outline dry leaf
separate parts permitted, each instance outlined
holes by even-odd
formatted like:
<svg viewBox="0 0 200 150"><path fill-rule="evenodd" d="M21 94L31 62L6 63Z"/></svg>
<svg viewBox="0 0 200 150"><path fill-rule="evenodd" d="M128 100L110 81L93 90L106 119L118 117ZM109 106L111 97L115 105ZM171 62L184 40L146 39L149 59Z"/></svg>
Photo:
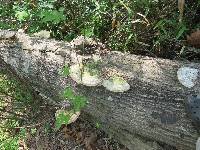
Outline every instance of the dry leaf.
<svg viewBox="0 0 200 150"><path fill-rule="evenodd" d="M112 21L112 30L116 30L119 25L119 21L118 21L114 18Z"/></svg>
<svg viewBox="0 0 200 150"><path fill-rule="evenodd" d="M89 136L91 137L86 138L85 141L85 145L87 149L88 150L94 150L95 149L93 145L95 145L95 143L97 139L97 135L94 133L93 133Z"/></svg>
<svg viewBox="0 0 200 150"><path fill-rule="evenodd" d="M82 131L81 131L79 132L78 132L76 136L76 140L79 144L82 143L83 143L85 137L84 134L86 134Z"/></svg>
<svg viewBox="0 0 200 150"><path fill-rule="evenodd" d="M70 139L71 137L71 130L67 128L69 127L65 126L62 130L64 134L63 137L66 139Z"/></svg>
<svg viewBox="0 0 200 150"><path fill-rule="evenodd" d="M196 30L198 31L194 32L189 36L187 36L187 42L191 45L197 48L200 48L200 30Z"/></svg>

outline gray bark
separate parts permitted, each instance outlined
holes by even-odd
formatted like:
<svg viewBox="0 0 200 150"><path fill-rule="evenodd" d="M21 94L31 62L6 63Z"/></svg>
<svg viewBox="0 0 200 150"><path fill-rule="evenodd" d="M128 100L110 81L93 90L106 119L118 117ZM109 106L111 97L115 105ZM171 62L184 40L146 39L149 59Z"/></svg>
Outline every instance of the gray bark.
<svg viewBox="0 0 200 150"><path fill-rule="evenodd" d="M110 68L123 73L131 87L129 91L122 93L114 93L107 90L101 86L95 87L88 87L76 84L69 78L64 77L59 73L65 63L69 63L70 54L72 50L69 45L69 43L52 40L33 38L23 35L22 41L19 34L11 31L5 33L1 30L0 35L0 63L8 65L22 78L27 79L35 91L39 91L41 95L53 103L57 100L61 99L60 94L69 82L71 83L76 91L87 96L89 102L87 106L83 111L90 116L90 120L101 122L104 130L111 134L117 139L127 146L131 150L151 150L160 149L150 142L145 141L140 137L145 137L149 139L169 144L179 149L187 150L191 150L195 149L195 144L198 137L198 134L186 112L184 103L191 94L198 94L199 90L199 79L193 88L184 87L178 80L177 75L177 70L182 66L192 66L200 70L200 64L196 64L187 62L167 60L156 58L145 57L127 54L123 54L118 52L111 52L103 57L102 68Z"/></svg>

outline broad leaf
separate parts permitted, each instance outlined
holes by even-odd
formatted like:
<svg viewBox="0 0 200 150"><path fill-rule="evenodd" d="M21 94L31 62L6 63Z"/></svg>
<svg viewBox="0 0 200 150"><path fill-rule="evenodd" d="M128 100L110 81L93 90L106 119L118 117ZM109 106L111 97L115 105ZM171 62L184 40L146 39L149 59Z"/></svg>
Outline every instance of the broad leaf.
<svg viewBox="0 0 200 150"><path fill-rule="evenodd" d="M60 113L56 116L56 120L55 125L56 129L58 129L62 126L61 125L65 124L69 124L68 123L70 119L70 115L68 114L64 114L66 113L62 112Z"/></svg>

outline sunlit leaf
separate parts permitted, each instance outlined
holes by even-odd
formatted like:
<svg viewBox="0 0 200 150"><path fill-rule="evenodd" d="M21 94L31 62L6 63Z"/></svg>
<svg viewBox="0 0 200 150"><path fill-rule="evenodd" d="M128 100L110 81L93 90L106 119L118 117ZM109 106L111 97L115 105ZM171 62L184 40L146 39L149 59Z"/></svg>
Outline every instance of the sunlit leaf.
<svg viewBox="0 0 200 150"><path fill-rule="evenodd" d="M187 29L186 26L182 25L180 28L176 37L177 40L182 36Z"/></svg>
<svg viewBox="0 0 200 150"><path fill-rule="evenodd" d="M62 126L61 125L65 124L69 124L75 122L77 120L80 115L80 111L75 112L59 109L61 110L57 110L55 114L56 120L56 124L55 122L56 129L58 129Z"/></svg>
<svg viewBox="0 0 200 150"><path fill-rule="evenodd" d="M69 124L68 123L70 119L70 115L68 114L64 114L66 113L62 112L60 113L56 116L56 120L55 125L56 129L58 129L62 126L61 125L65 124Z"/></svg>
<svg viewBox="0 0 200 150"><path fill-rule="evenodd" d="M89 37L93 36L94 34L94 27L86 27L88 28L84 28L81 32L84 36Z"/></svg>
<svg viewBox="0 0 200 150"><path fill-rule="evenodd" d="M22 21L26 20L29 15L26 11L22 10L24 11L16 11L15 17L20 21Z"/></svg>
<svg viewBox="0 0 200 150"><path fill-rule="evenodd" d="M80 111L80 109L86 105L86 101L87 102L85 97L83 96L77 95L79 96L75 96L73 101L74 109L75 112Z"/></svg>
<svg viewBox="0 0 200 150"><path fill-rule="evenodd" d="M64 76L68 76L70 72L69 69L70 68L66 65L65 64L62 70L62 72Z"/></svg>
<svg viewBox="0 0 200 150"><path fill-rule="evenodd" d="M73 91L71 87L67 87L64 91L63 96L64 94L64 97L70 100L74 98L74 95Z"/></svg>
<svg viewBox="0 0 200 150"><path fill-rule="evenodd" d="M39 15L41 19L42 17L42 22L47 23L47 22L51 22L55 24L59 23L64 20L65 20L66 17L65 17L64 13L63 13L63 9L61 9L62 11L52 10L46 10L42 11L40 15Z"/></svg>

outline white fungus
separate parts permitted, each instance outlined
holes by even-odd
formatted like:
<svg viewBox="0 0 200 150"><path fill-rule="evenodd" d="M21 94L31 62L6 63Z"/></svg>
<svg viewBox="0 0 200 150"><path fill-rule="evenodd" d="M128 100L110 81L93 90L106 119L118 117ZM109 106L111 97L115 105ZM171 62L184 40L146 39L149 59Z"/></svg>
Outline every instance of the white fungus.
<svg viewBox="0 0 200 150"><path fill-rule="evenodd" d="M75 81L80 84L82 84L88 86L95 86L100 85L102 80L101 80L97 74L92 75L88 70L88 68L84 67L84 68L83 70L83 65L81 64L77 64L70 66L70 77Z"/></svg>
<svg viewBox="0 0 200 150"><path fill-rule="evenodd" d="M195 85L195 81L197 80L198 74L198 70L194 68L188 67L182 67L178 69L177 74L179 82L186 87L191 88Z"/></svg>
<svg viewBox="0 0 200 150"><path fill-rule="evenodd" d="M20 44L21 42L22 46L21 44L22 48L22 49L26 49L31 50L33 49L32 44L32 43L29 36L24 33L24 30L20 29L19 29L16 35L17 38Z"/></svg>
<svg viewBox="0 0 200 150"><path fill-rule="evenodd" d="M33 34L33 35L38 37L47 39L50 38L50 31L44 30L42 30L38 32Z"/></svg>
<svg viewBox="0 0 200 150"><path fill-rule="evenodd" d="M83 74L82 79L82 84L88 86L95 86L100 85L101 81L101 79L97 76L99 75L92 75L88 72L86 70Z"/></svg>
<svg viewBox="0 0 200 150"><path fill-rule="evenodd" d="M99 55L93 54L92 57L95 63L96 62L101 61L101 56Z"/></svg>
<svg viewBox="0 0 200 150"><path fill-rule="evenodd" d="M71 65L70 68L70 74L69 74L72 79L78 83L82 83L81 78L81 70L83 66L82 64L74 64L76 65Z"/></svg>
<svg viewBox="0 0 200 150"><path fill-rule="evenodd" d="M199 137L196 143L196 150L200 150L200 137Z"/></svg>
<svg viewBox="0 0 200 150"><path fill-rule="evenodd" d="M113 78L106 80L103 81L103 86L108 90L114 92L124 92L129 90L130 88L130 86L127 82L127 81L120 77L113 77Z"/></svg>

